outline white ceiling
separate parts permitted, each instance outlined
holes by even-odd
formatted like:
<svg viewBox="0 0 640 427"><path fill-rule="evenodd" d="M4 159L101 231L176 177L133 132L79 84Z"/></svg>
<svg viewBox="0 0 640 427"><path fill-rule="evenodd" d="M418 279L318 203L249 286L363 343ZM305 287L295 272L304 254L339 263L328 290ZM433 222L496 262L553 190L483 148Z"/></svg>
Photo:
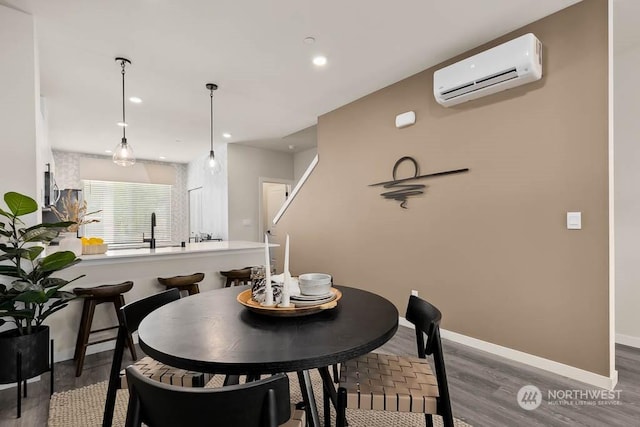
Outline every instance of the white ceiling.
<svg viewBox="0 0 640 427"><path fill-rule="evenodd" d="M155 159L164 155L168 161L186 162L209 153L209 94L204 84L211 81L221 86L215 95L215 140L222 141L222 132L233 133L230 141L286 151L291 144L299 151L315 143L314 128L294 136L296 143L283 137L313 126L320 115L499 36L577 2L579 0L395 0L313 0L245 1L227 0L0 0L4 4L35 15L41 70L41 91L47 103L50 141L55 149L103 154L120 142L121 130L116 124L121 116L120 68L113 58L123 55L134 62L127 70L127 96L140 96L144 103L136 105L127 102L127 137L138 158ZM328 57L328 65L320 69L311 64L312 57L320 52ZM317 42L310 46L302 41L306 36L314 36Z"/></svg>

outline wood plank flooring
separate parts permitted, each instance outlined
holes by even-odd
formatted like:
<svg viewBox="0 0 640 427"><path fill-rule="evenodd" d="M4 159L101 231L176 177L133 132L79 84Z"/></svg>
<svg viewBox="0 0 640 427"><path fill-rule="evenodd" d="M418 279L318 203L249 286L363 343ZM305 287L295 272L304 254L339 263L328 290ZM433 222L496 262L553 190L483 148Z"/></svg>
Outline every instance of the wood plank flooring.
<svg viewBox="0 0 640 427"><path fill-rule="evenodd" d="M477 427L570 426L607 426L640 427L640 350L618 345L616 349L616 363L619 374L619 382L616 390L621 390L620 405L602 406L587 405L581 406L553 406L546 403L547 390L580 390L595 389L590 386L457 344L444 340L445 359L455 417L460 418ZM33 427L46 426L48 415L48 395L49 379L46 374L41 381L29 385L27 398L23 400L23 415L21 419L15 419L16 403L16 389L0 390L0 427ZM111 361L111 351L87 356L83 375L76 379L72 360L56 363L55 382L56 391L69 390L102 381L107 379ZM379 350L387 353L416 355L414 331L401 326L395 337ZM528 384L537 385L546 398L537 409L529 411L520 408L516 401L516 395L520 387ZM130 354L125 353L125 359L129 361Z"/></svg>

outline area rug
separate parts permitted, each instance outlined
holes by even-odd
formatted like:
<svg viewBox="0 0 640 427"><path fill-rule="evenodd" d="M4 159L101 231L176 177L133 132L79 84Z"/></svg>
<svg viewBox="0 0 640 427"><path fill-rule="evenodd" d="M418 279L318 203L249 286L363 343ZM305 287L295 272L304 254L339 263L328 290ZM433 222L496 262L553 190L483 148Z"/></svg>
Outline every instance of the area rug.
<svg viewBox="0 0 640 427"><path fill-rule="evenodd" d="M107 381L69 391L55 393L51 398L48 422L48 427L86 427L101 426L107 387ZM373 411L347 410L347 417L351 427L421 427L425 426L424 415L418 414ZM120 427L124 426L128 401L128 391L119 389L115 409L113 427ZM318 371L312 371L311 377L315 395L317 400L322 424L323 420L322 407L322 383ZM302 401L297 379L295 375L290 375L291 393L292 402ZM222 385L223 376L217 375L208 383L206 387L218 387ZM470 427L470 425L461 420L455 419L455 427ZM435 416L434 425L438 427L442 427L442 418Z"/></svg>

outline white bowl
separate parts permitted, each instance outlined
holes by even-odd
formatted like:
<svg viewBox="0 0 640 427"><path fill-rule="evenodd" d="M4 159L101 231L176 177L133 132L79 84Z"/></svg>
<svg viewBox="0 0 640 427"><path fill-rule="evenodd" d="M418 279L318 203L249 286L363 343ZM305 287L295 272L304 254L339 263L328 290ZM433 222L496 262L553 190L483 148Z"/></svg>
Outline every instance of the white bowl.
<svg viewBox="0 0 640 427"><path fill-rule="evenodd" d="M300 291L302 295L325 295L329 293L331 289L332 279L331 275L320 273L307 273L299 276L298 280Z"/></svg>

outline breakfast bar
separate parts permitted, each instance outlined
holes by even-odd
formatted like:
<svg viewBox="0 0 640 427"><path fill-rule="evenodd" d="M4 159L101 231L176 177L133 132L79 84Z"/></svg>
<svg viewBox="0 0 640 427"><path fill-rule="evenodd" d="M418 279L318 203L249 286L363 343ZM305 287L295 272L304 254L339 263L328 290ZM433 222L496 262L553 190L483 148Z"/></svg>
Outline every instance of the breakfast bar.
<svg viewBox="0 0 640 427"><path fill-rule="evenodd" d="M166 289L158 283L158 277L167 277L192 274L198 272L204 273L204 280L199 284L201 292L224 287L224 279L218 272L264 263L264 244L245 241L224 241L216 242L187 243L185 247L177 246L168 247L108 250L105 254L81 256L83 262L60 272L56 275L68 280L85 275L67 286L67 290L79 287L87 287L133 281L135 286L124 295L125 301L130 302ZM51 316L48 320L55 343L55 361L72 359L82 308L82 301L74 300L69 303L69 307ZM118 323L111 303L96 306L92 329L106 328ZM93 353L113 347L113 341L92 346L87 353ZM105 338L113 335L113 331L103 332ZM100 334L96 334L96 339L101 339Z"/></svg>

